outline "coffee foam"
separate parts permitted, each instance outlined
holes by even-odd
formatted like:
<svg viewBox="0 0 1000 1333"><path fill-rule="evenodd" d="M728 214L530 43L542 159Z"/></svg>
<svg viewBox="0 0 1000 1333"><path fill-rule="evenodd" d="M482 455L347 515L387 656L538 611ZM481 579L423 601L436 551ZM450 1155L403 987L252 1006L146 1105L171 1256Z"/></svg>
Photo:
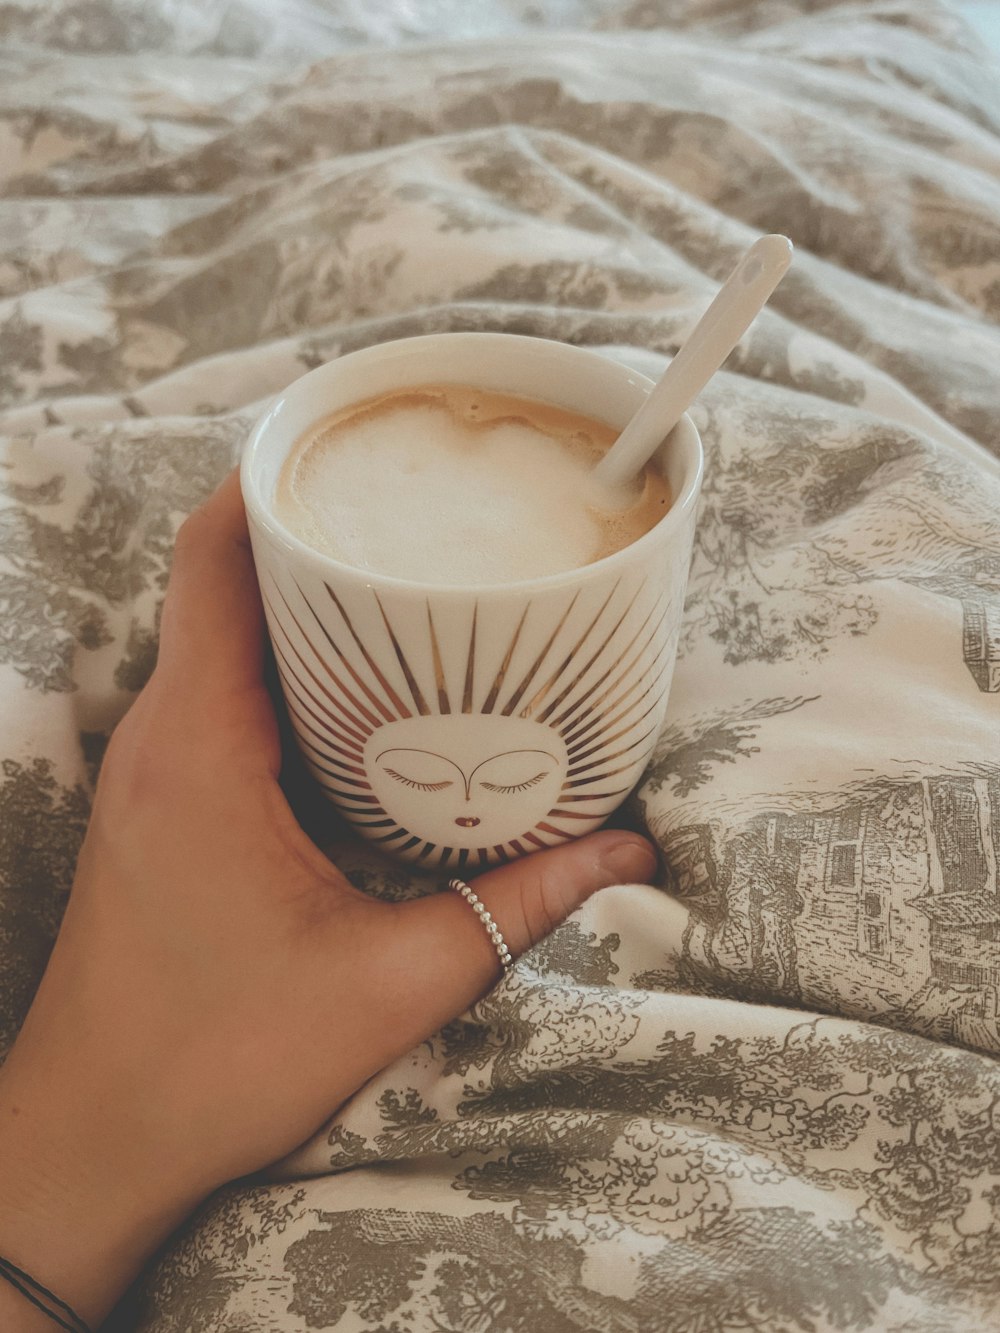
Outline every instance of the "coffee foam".
<svg viewBox="0 0 1000 1333"><path fill-rule="evenodd" d="M632 487L609 488L594 481L592 468L618 434L599 421L533 400L452 385L430 385L395 391L347 408L323 421L298 441L282 468L273 504L277 518L305 543L355 568L437 585L506 583L545 576L586 565L634 542L660 520L671 502L667 484L650 466Z"/></svg>

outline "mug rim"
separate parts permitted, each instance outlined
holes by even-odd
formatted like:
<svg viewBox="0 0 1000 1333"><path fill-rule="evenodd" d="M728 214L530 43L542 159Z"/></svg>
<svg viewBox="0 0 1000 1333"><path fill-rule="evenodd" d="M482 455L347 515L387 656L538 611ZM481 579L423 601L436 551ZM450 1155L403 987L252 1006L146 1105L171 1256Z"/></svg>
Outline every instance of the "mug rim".
<svg viewBox="0 0 1000 1333"><path fill-rule="evenodd" d="M347 576L365 583L412 593L494 597L506 593L537 592L577 583L582 577L599 576L645 552L652 543L669 537L674 529L680 529L697 502L704 471L704 452L700 433L686 411L668 438L685 451L684 482L666 514L635 541L590 563L536 578L482 583L442 583L410 579L361 568L323 552L304 541L282 523L262 499L254 469L265 448L270 426L290 401L312 392L322 381L336 376L346 364L405 356L410 352L455 340L498 343L508 347L518 343L528 352L541 345L551 354L568 357L581 365L586 361L605 372L616 369L648 394L655 383L648 376L593 350L547 338L496 332L452 332L415 336L378 343L341 355L299 376L275 396L253 426L243 449L240 467L241 493L250 518L275 542L296 556L309 560L342 580ZM449 383L447 376L435 376L435 383ZM468 384L468 376L452 382Z"/></svg>

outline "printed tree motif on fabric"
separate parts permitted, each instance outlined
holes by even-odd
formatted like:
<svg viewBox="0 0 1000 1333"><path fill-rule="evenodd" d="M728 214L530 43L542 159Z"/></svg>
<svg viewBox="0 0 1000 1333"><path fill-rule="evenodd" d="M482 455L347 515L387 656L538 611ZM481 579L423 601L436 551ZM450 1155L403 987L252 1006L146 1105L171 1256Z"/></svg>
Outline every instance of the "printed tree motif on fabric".
<svg viewBox="0 0 1000 1333"><path fill-rule="evenodd" d="M505 1087L518 1087L527 1073L535 1076L543 1069L559 1070L569 1060L589 1064L614 1058L638 1031L643 997L603 985L589 986L547 978L539 984L510 979L505 987L490 993L471 1010L474 1024L451 1024L443 1030L444 1073L466 1075L473 1069L491 1069L493 1077Z"/></svg>
<svg viewBox="0 0 1000 1333"><path fill-rule="evenodd" d="M41 326L28 321L19 307L15 306L11 314L0 326L0 408L17 401L21 391L22 377L41 372L43 365L43 331Z"/></svg>
<svg viewBox="0 0 1000 1333"><path fill-rule="evenodd" d="M498 226L504 218L509 225L529 217L545 216L572 228L619 241L637 237L637 231L597 194L565 172L554 171L545 151L549 136L534 130L502 126L474 136L466 136L454 146L450 155L461 171L464 181L482 193L484 210L491 209L495 216L490 225Z"/></svg>
<svg viewBox="0 0 1000 1333"><path fill-rule="evenodd" d="M667 1247L642 1263L637 1304L651 1313L664 1312L655 1326L665 1333L728 1333L736 1329L765 1329L779 1333L824 1327L843 1331L885 1327L877 1321L892 1290L903 1278L899 1261L885 1253L878 1229L858 1218L818 1226L812 1213L788 1207L734 1211L694 1235L695 1254L687 1247Z"/></svg>
<svg viewBox="0 0 1000 1333"><path fill-rule="evenodd" d="M813 510L825 485L841 510L848 508L869 476L901 456L901 451L853 444L844 452L819 448L818 438L831 429L830 418L784 413L780 429L782 436L766 455L757 446L730 459L718 444L711 449L695 546L682 642L689 645L704 633L722 645L727 663L774 662L799 656L820 657L845 634L864 635L878 618L871 598L856 591L856 579L835 574L833 562L812 543L802 540L810 525L823 523L831 516L828 509L817 515ZM782 549L792 541L797 543L791 564L782 558Z"/></svg>
<svg viewBox="0 0 1000 1333"><path fill-rule="evenodd" d="M246 1285L239 1271L246 1262L284 1232L301 1214L308 1192L303 1188L275 1190L264 1185L230 1186L212 1196L187 1223L182 1239L157 1266L155 1287L144 1286L141 1294L139 1327L152 1318L165 1333L190 1333L191 1329L202 1327L236 1332L247 1325L238 1315L226 1317L231 1298ZM206 1248L199 1239L210 1228L212 1245Z"/></svg>
<svg viewBox="0 0 1000 1333"><path fill-rule="evenodd" d="M457 232L470 235L517 225L504 215L504 210L491 200L457 193L445 183L429 182L413 182L401 186L397 192L397 198L408 202L412 201L434 210L438 220L437 229L439 233Z"/></svg>
<svg viewBox="0 0 1000 1333"><path fill-rule="evenodd" d="M420 1319L448 1333L478 1333L494 1328L526 1333L542 1328L558 1333L578 1333L582 1328L635 1328L624 1301L589 1289L581 1280L582 1252L569 1241L527 1238L503 1216L489 1213L461 1218L432 1213L383 1209L319 1214L322 1227L290 1245L284 1263L292 1277L294 1295L288 1311L304 1316L308 1328L325 1328L343 1318L352 1306L361 1318L384 1320L396 1315L402 1327L421 1327Z"/></svg>
<svg viewBox="0 0 1000 1333"><path fill-rule="evenodd" d="M885 425L852 435L845 447L833 418L776 412L770 405L773 391L759 385L739 407L715 408L710 439L717 433L756 440L753 445L731 453L732 445L717 442L712 449L696 541L683 643L690 645L704 633L724 646L724 660L732 665L824 656L840 638L869 633L878 616L873 594L857 590L878 580L897 579L961 602L965 619L961 652L980 690L1000 690L1000 524L984 516L976 497L969 498L962 470L943 460L925 458L915 438Z"/></svg>
<svg viewBox="0 0 1000 1333"><path fill-rule="evenodd" d="M43 516L46 508L64 507L62 477L57 474L29 487L13 478L2 483L9 502L0 512L0 600L3 628L0 632L0 661L12 665L31 688L59 691L74 690L73 661L76 649L95 650L113 642L107 614L134 605L151 589L158 603L144 624L136 617L130 623L116 682L124 689L139 689L153 667L159 602L166 585L177 523L213 489L230 464L246 423L234 419L200 424L195 431L155 430L143 424L78 429L69 437L86 456L87 489L70 514L55 522Z"/></svg>
<svg viewBox="0 0 1000 1333"><path fill-rule="evenodd" d="M228 1331L234 1327L225 1317L231 1297L240 1290L244 1280L235 1272L227 1273L219 1261L208 1255L200 1254L189 1258L184 1262L170 1261L157 1269L157 1284L153 1300L147 1303L141 1314L147 1318L155 1318L157 1327L165 1333L184 1333L188 1330L202 1327Z"/></svg>
<svg viewBox="0 0 1000 1333"><path fill-rule="evenodd" d="M756 738L760 722L771 717L796 710L804 705L815 702L818 696L799 698L771 698L747 703L741 708L694 718L682 725L674 724L661 732L654 756L644 775L642 791L656 795L672 779L670 790L673 796L684 798L713 780L712 768L719 764L732 764L759 752L759 747L750 743Z"/></svg>
<svg viewBox="0 0 1000 1333"><path fill-rule="evenodd" d="M419 1224L404 1225L395 1244L381 1214L321 1213L318 1220L325 1225L291 1244L284 1257L284 1266L291 1276L294 1294L288 1312L304 1316L307 1328L326 1328L342 1319L352 1305L364 1319L385 1319L411 1298L417 1283L425 1276L426 1260Z"/></svg>
<svg viewBox="0 0 1000 1333"><path fill-rule="evenodd" d="M612 984L620 969L613 956L621 944L621 936L614 931L600 938L594 933L584 931L577 921L568 921L540 941L529 953L526 960L536 971L544 976L567 978L582 986L604 986Z"/></svg>
<svg viewBox="0 0 1000 1333"><path fill-rule="evenodd" d="M455 295L457 300L470 301L494 300L524 304L545 302L590 310L673 295L676 289L674 282L642 270L631 269L604 260L598 261L548 259L535 264L512 264L499 269L487 279L461 288Z"/></svg>
<svg viewBox="0 0 1000 1333"><path fill-rule="evenodd" d="M207 265L199 256L183 264L176 279L165 289L158 265L150 265L148 282L131 269L124 279L131 319L175 332L178 342L175 364L303 331L334 319L362 319L381 311L392 275L405 255L398 245L368 242L356 235L386 219L398 188L391 173L380 165L303 183L301 209L291 213L282 193L269 209L271 191L261 192L252 211L240 200L241 213L224 247L218 247ZM195 247L206 225L198 218L177 234L177 248ZM218 234L219 220L213 216L208 224Z"/></svg>

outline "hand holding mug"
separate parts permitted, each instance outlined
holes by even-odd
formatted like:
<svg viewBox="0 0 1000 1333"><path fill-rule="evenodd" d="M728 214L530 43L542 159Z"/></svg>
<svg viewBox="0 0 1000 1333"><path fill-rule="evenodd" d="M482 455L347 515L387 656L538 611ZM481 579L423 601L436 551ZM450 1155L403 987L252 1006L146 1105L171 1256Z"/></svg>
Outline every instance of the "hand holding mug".
<svg viewBox="0 0 1000 1333"><path fill-rule="evenodd" d="M216 1187L282 1157L307 1138L371 1076L461 1012L497 981L501 967L481 923L456 893L406 903L384 903L358 893L302 832L279 787L280 746L274 711L262 679L264 624L236 475L182 527L163 615L159 660L154 675L111 739L66 914L45 976L0 1078L0 1254L25 1269L96 1326L158 1245ZM602 885L647 879L655 862L649 844L629 833L608 831L480 876L475 885L517 956ZM55 1327L8 1285L0 1281L0 1326L23 1333Z"/></svg>

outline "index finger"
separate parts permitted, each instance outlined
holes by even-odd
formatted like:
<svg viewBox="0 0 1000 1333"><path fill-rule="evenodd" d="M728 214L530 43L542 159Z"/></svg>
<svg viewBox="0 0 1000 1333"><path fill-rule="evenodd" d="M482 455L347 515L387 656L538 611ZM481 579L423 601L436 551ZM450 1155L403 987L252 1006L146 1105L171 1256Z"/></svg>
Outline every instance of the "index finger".
<svg viewBox="0 0 1000 1333"><path fill-rule="evenodd" d="M261 685L264 656L264 619L237 469L231 471L216 491L183 523L176 540L173 563L162 615L158 671L182 681L186 687L199 692L233 691Z"/></svg>

